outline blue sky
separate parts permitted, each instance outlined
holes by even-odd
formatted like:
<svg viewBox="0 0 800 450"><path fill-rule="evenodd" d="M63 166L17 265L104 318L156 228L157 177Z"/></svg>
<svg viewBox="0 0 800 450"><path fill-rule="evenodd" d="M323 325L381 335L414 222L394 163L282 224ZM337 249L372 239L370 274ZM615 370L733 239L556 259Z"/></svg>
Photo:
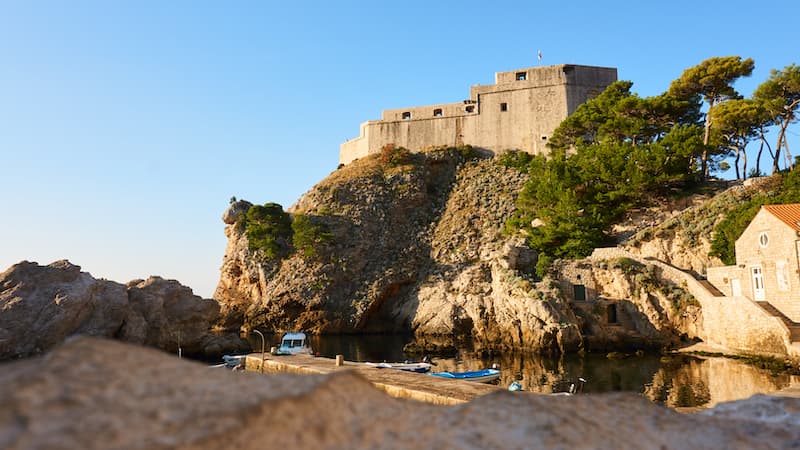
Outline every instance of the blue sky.
<svg viewBox="0 0 800 450"><path fill-rule="evenodd" d="M0 1L0 191L4 196L0 225L0 271L23 259L44 264L66 258L96 276L123 282L155 274L179 280L209 298L217 282L226 242L220 217L232 195L258 203L276 201L286 207L337 167L339 143L357 135L360 122L379 117L382 109L457 101L467 98L470 85L493 83L494 72L537 65L536 50L543 51L543 64L569 63L618 67L620 78L634 81L634 90L643 96L661 94L683 70L713 56L738 55L756 60L755 74L736 85L747 96L773 69L800 62L800 47L792 20L800 15L800 1L780 0L761 5L749 1L705 2L672 1L663 6L642 2L530 2L500 3L463 1L417 2L195 2L181 1L95 2L77 1ZM797 146L800 125L790 133L790 146Z"/></svg>

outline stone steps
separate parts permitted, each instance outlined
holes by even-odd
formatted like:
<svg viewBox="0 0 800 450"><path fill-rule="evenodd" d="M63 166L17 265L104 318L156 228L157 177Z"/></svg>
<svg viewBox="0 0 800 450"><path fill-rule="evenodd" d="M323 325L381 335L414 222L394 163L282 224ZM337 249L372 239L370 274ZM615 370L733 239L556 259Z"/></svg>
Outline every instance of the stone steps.
<svg viewBox="0 0 800 450"><path fill-rule="evenodd" d="M770 315L779 318L786 325L790 332L790 338L791 342L800 342L800 323L794 322L767 301L757 301L756 304L757 304Z"/></svg>
<svg viewBox="0 0 800 450"><path fill-rule="evenodd" d="M698 283L708 290L713 296L718 297L723 297L726 295L720 291L712 284L708 281L704 279L700 279L699 278Z"/></svg>

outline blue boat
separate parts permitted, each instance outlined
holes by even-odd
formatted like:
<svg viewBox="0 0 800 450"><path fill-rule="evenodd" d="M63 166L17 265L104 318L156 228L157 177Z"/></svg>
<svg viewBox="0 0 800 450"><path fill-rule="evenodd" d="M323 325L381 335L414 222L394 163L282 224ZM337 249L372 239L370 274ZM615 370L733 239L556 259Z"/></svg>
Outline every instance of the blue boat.
<svg viewBox="0 0 800 450"><path fill-rule="evenodd" d="M500 375L500 370L494 369L484 369L484 370L461 372L438 372L432 373L430 375L444 378L457 379L484 383L493 381L499 379Z"/></svg>

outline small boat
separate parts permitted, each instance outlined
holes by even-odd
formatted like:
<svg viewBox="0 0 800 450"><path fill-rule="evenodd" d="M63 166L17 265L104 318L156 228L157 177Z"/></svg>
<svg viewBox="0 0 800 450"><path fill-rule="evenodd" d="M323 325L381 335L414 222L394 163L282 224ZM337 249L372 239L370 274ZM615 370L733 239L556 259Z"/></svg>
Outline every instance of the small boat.
<svg viewBox="0 0 800 450"><path fill-rule="evenodd" d="M365 364L379 369L392 369L405 371L419 373L426 373L430 371L432 366L431 364L426 362L410 363L369 363L369 362Z"/></svg>
<svg viewBox="0 0 800 450"><path fill-rule="evenodd" d="M497 369L484 369L484 370L461 372L439 372L431 373L431 375L444 378L457 379L485 383L499 379L501 371Z"/></svg>
<svg viewBox="0 0 800 450"><path fill-rule="evenodd" d="M208 367L215 368L227 368L233 370L244 370L247 355L223 355L223 363L214 365Z"/></svg>
<svg viewBox="0 0 800 450"><path fill-rule="evenodd" d="M572 382L569 385L567 391L557 392L552 393L549 395L558 396L570 396L582 393L585 384L587 380L582 377L578 377L578 383Z"/></svg>
<svg viewBox="0 0 800 450"><path fill-rule="evenodd" d="M304 332L288 332L283 335L280 346L273 354L276 355L292 355L302 353L311 353L311 350L307 343L307 338Z"/></svg>

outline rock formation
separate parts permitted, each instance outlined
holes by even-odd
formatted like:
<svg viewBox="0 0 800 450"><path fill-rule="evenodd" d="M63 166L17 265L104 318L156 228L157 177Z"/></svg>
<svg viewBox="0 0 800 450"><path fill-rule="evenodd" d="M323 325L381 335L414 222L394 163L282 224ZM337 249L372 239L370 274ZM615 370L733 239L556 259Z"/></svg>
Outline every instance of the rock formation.
<svg viewBox="0 0 800 450"><path fill-rule="evenodd" d="M198 297L188 288L175 281L155 277L130 282L127 286L107 280L99 280L63 259L44 267L32 262L17 263L0 276L0 359L29 356L51 349L68 337L76 334L111 337L134 343L155 347L173 352L180 346L187 353L201 354L208 352L215 354L240 343L227 337L210 335L209 327L219 314L219 307L216 301Z"/></svg>
<svg viewBox="0 0 800 450"><path fill-rule="evenodd" d="M79 449L122 448L134 449L173 448L211 449L226 448L361 448L531 448L660 449L664 448L763 449L797 448L800 438L797 417L800 399L761 396L725 405L697 415L679 414L632 394L614 394L561 397L499 391L458 406L438 406L388 397L351 371L327 376L301 375L265 375L214 370L152 350L99 339L74 338L43 357L3 364L0 378L0 448L15 450L39 448Z"/></svg>
<svg viewBox="0 0 800 450"><path fill-rule="evenodd" d="M377 155L359 160L333 173L298 200L289 212L306 215L325 225L334 237L331 243L319 249L319 258L307 258L297 254L277 260L266 260L249 247L242 219L243 203L235 203L224 216L228 241L220 282L214 296L222 305L222 327L260 327L276 331L292 329L326 333L414 331L418 337L444 336L456 339L469 337L484 347L550 351L579 348L581 340L574 315L551 287L530 281L535 258L517 239L503 235L504 222L514 213L516 195L528 177L516 170L500 166L491 160L470 158L463 149L436 149L409 157L411 161L397 166L386 165Z"/></svg>

